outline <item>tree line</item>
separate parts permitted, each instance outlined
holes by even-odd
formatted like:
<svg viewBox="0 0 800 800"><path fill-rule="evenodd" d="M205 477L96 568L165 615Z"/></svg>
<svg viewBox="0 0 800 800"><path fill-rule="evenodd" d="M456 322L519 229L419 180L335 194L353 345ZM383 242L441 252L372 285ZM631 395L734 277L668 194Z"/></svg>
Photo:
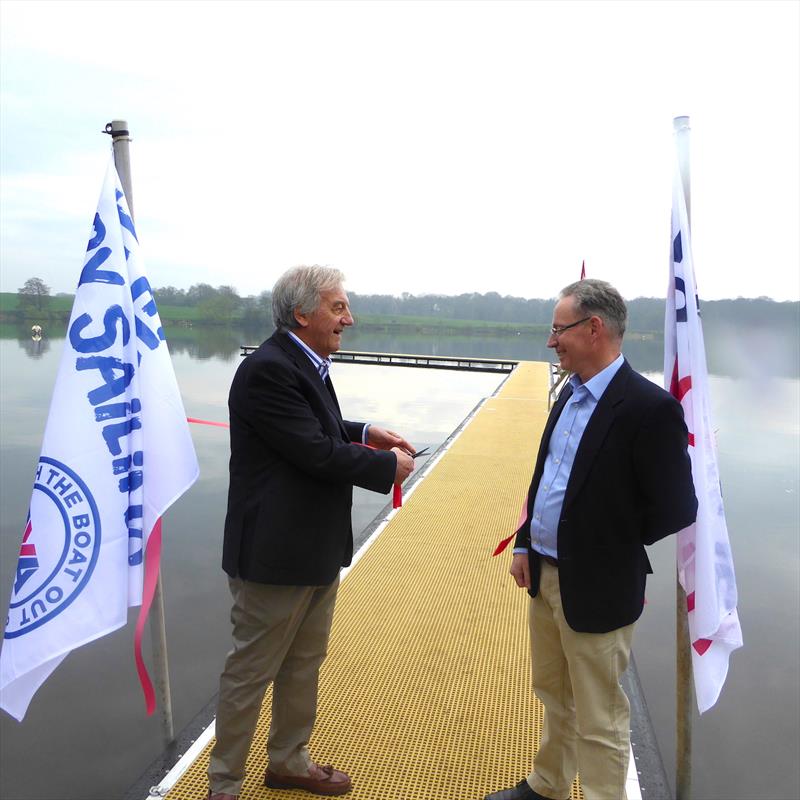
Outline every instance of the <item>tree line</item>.
<svg viewBox="0 0 800 800"><path fill-rule="evenodd" d="M391 319L406 317L422 317L443 320L470 320L495 323L549 325L551 321L554 298L525 298L500 294L496 292L451 295L403 293L399 296L376 294L363 294L350 291L349 296L355 313ZM267 290L257 295L241 296L232 285L212 286L206 283L198 283L185 290L167 286L153 289L153 293L160 308L193 309L187 317L198 323L207 322L221 324L234 322L248 326L262 326L271 324L271 291ZM797 325L800 321L800 304L796 302L778 302L766 297L701 301L701 314L707 322L750 326L760 324L780 326ZM662 331L664 318L664 299L639 297L627 301L629 316L629 329L638 331ZM51 289L39 278L31 278L18 290L19 308L37 312L48 311ZM163 314L167 319L180 319L179 313Z"/></svg>
<svg viewBox="0 0 800 800"><path fill-rule="evenodd" d="M374 315L391 318L407 316L451 320L550 325L555 298L525 298L500 294L496 292L451 295L403 293L399 296L376 294L365 294L349 291L351 305L357 315ZM153 289L158 305L195 307L206 312L203 316L210 319L224 315L228 320L238 319L244 322L262 323L271 320L271 291L267 290L255 296L240 297L233 287L196 284L185 291L171 286ZM700 301L701 315L710 322L726 322L732 324L753 325L767 323L781 326L800 323L800 303L789 301L779 302L767 297ZM662 331L664 323L665 298L639 297L626 301L629 314L629 329L639 331Z"/></svg>

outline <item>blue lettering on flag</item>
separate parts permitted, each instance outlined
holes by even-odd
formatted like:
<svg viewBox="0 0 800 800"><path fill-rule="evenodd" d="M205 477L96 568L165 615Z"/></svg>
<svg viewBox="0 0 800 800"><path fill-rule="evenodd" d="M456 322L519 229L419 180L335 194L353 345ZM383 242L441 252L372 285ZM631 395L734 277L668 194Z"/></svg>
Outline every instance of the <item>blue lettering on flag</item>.
<svg viewBox="0 0 800 800"><path fill-rule="evenodd" d="M82 338L80 334L93 321L91 316L85 313L76 318L69 330L69 340L74 349L81 353L96 353L107 349L114 344L116 337L116 322L121 321L122 337L123 346L128 343L130 336L130 325L123 309L118 305L113 305L106 310L103 320L104 332L94 337Z"/></svg>
<svg viewBox="0 0 800 800"><path fill-rule="evenodd" d="M127 509L124 514L128 537L128 562L131 567L143 562L143 453L138 432L143 426L139 413L142 409L140 399L125 397L143 357L137 347L137 362L121 348L129 344L132 332L144 345L143 352L156 350L166 338L158 319L157 305L147 278L142 275L130 284L132 311L125 302L109 306L103 315L101 332L89 336L89 325L100 325L96 314L83 313L74 320L69 331L69 342L79 356L75 360L75 371L97 370L100 384L86 394L94 410L94 421L100 424L100 432L112 459L110 466L120 492L127 495ZM78 284L90 283L123 286L131 279L119 256L106 242L119 246L115 219L97 213L94 220L94 231L87 248L87 259ZM135 247L128 234L138 243L134 222L122 206L123 193L115 189L118 222L121 228L125 265L135 253ZM79 539L82 527L90 524L88 515L74 515L73 520L76 546L85 547ZM78 581L84 571L78 558L63 570L73 584ZM30 624L29 610L35 620L43 610L38 607L22 611L24 627ZM77 493L66 498L68 508L82 498ZM53 487L63 495L70 489L66 485ZM113 268L100 269L108 261ZM63 480L63 472L58 472L55 478ZM106 239L109 230L115 234Z"/></svg>
<svg viewBox="0 0 800 800"><path fill-rule="evenodd" d="M157 315L157 306L149 283L146 277L142 276L131 284L131 295L134 302L140 298L146 291L150 296L150 300L142 306L142 310L150 317ZM135 324L137 337L151 350L155 350L165 338L163 327L159 327L155 335L138 316L135 317Z"/></svg>
<svg viewBox="0 0 800 800"><path fill-rule="evenodd" d="M135 369L133 365L127 362L123 363L120 359L108 356L93 356L89 357L76 359L76 370L98 369L104 381L104 385L90 391L87 396L92 405L98 405L122 394L133 379ZM115 370L124 373L119 377L115 377Z"/></svg>
<svg viewBox="0 0 800 800"><path fill-rule="evenodd" d="M130 566L136 566L142 563L143 557L142 541L143 537L142 529L131 525L131 521L143 519L143 508L141 504L132 503L129 494L129 504L124 516L128 528L129 550L128 562ZM128 491L129 485L131 492L142 487L142 471L136 470L129 473L128 479L121 480L119 485L120 491ZM132 460L133 465L141 467L143 463L143 452L138 451L133 454ZM130 479L134 482L126 484L125 481ZM127 459L129 466L132 459Z"/></svg>
<svg viewBox="0 0 800 800"><path fill-rule="evenodd" d="M52 458L40 456L33 488L38 505L32 504L32 513L21 550L21 559L11 600L4 635L6 640L22 636L58 615L71 604L86 586L97 562L102 538L99 511L89 488L79 475L66 465ZM57 536L57 526L50 526L47 540L41 543L38 552L31 532L41 519L61 520L61 536ZM39 560L38 568L30 560ZM79 490L67 494L75 486ZM44 556L46 568L41 562Z"/></svg>
<svg viewBox="0 0 800 800"><path fill-rule="evenodd" d="M124 279L118 273L111 271L98 269L108 258L111 254L111 249L107 247L102 247L91 257L82 270L79 282L79 286L86 283L102 283L120 285L124 285Z"/></svg>
<svg viewBox="0 0 800 800"><path fill-rule="evenodd" d="M98 269L108 258L111 254L111 248L103 247L89 259L82 271L79 280L79 286L85 283L104 283L116 285L124 285L124 279L116 272ZM106 228L97 212L94 219L94 236L88 241L87 252L96 248L105 240Z"/></svg>
<svg viewBox="0 0 800 800"><path fill-rule="evenodd" d="M131 470L127 476L119 480L119 491L125 493L132 493L143 486L143 470Z"/></svg>
<svg viewBox="0 0 800 800"><path fill-rule="evenodd" d="M118 456L122 453L122 449L118 441L123 437L129 435L132 431L141 429L142 425L139 417L132 417L125 421L106 425L102 430L102 435L105 441L109 451L113 455Z"/></svg>
<svg viewBox="0 0 800 800"><path fill-rule="evenodd" d="M126 417L129 413L138 413L141 409L141 404L138 399L134 398L129 402L113 403L95 408L95 422L102 422L111 419L122 418Z"/></svg>
<svg viewBox="0 0 800 800"><path fill-rule="evenodd" d="M138 238L136 234L134 224L131 218L123 210L118 201L124 196L117 188L114 193L116 193L117 207L119 218L121 225L131 233L138 243ZM126 251L126 261L127 259L127 249Z"/></svg>
<svg viewBox="0 0 800 800"><path fill-rule="evenodd" d="M99 215L96 212L93 225L95 233L93 237L89 241L87 247L87 252L94 249L102 243L105 237L106 230Z"/></svg>

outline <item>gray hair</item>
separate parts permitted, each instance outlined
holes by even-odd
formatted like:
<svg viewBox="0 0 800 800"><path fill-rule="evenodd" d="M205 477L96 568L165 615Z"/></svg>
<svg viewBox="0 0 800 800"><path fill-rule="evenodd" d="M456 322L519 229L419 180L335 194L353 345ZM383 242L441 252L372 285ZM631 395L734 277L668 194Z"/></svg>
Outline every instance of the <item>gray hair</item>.
<svg viewBox="0 0 800 800"><path fill-rule="evenodd" d="M626 329L627 309L624 301L620 294L610 283L596 279L584 279L566 286L560 293L559 299L572 297L580 314L597 316L601 318L611 334L621 339Z"/></svg>
<svg viewBox="0 0 800 800"><path fill-rule="evenodd" d="M311 314L319 308L321 292L338 289L344 281L344 274L338 269L316 265L308 266L301 265L290 268L278 280L272 289L272 308L273 322L279 330L286 331L298 328L299 324L293 315L296 309L305 315Z"/></svg>

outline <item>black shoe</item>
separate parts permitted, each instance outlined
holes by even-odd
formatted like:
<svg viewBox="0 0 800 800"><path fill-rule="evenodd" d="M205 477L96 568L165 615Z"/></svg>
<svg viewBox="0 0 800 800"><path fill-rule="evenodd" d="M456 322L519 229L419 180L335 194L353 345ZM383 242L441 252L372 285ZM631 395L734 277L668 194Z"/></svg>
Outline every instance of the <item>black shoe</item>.
<svg viewBox="0 0 800 800"><path fill-rule="evenodd" d="M512 788L502 790L485 796L484 800L552 800L541 795L533 790L525 778Z"/></svg>
<svg viewBox="0 0 800 800"><path fill-rule="evenodd" d="M487 795L483 800L541 800L541 796L532 790L526 779L522 779L516 786Z"/></svg>

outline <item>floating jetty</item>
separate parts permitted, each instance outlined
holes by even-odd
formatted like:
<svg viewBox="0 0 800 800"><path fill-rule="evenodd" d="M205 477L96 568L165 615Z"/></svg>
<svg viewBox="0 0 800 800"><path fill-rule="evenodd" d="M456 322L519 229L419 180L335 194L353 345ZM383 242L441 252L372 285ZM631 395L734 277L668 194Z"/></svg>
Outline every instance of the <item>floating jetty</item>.
<svg viewBox="0 0 800 800"><path fill-rule="evenodd" d="M526 591L517 588L509 574L509 557L491 557L496 544L515 529L528 486L536 450L547 415L550 364L520 361L492 397L487 398L421 469L399 509L387 513L343 574L327 658L321 672L318 717L310 747L313 758L346 771L354 780L350 800L481 800L487 793L513 785L528 773L540 739L543 709L531 690ZM174 800L201 800L207 793L206 769L213 740L213 721L149 795ZM274 791L263 786L272 694L268 689L251 750L241 800L298 800L312 796L302 791ZM642 800L635 759L631 758L627 790L629 800ZM632 715L647 717L633 674ZM583 796L577 779L570 795L575 800ZM665 795L648 789L646 798ZM634 722L634 753L639 739Z"/></svg>
<svg viewBox="0 0 800 800"><path fill-rule="evenodd" d="M504 359L427 355L422 355L340 350L331 354L332 361L358 364L441 369L480 372L511 373L520 361L509 359ZM246 356L259 348L255 345L241 345L241 355Z"/></svg>

